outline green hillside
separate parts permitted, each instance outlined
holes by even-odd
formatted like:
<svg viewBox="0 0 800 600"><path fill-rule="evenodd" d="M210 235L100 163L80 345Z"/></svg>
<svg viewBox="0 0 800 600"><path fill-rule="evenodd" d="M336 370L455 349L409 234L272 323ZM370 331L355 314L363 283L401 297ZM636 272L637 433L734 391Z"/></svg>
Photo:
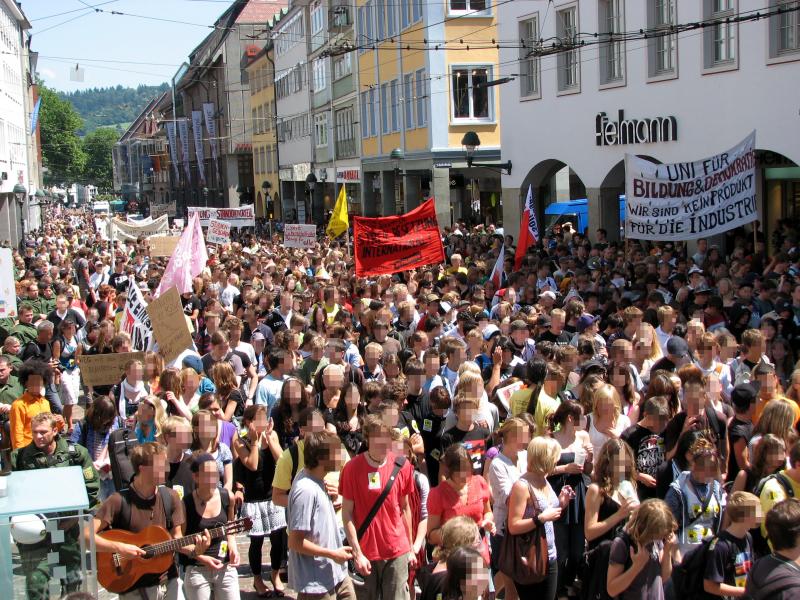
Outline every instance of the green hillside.
<svg viewBox="0 0 800 600"><path fill-rule="evenodd" d="M141 85L135 88L121 86L102 88L93 88L72 92L57 92L61 98L70 102L84 121L84 127L78 132L82 136L101 127L113 127L122 133L127 127L138 115L151 99L169 88L169 84L165 83L158 86L149 86Z"/></svg>

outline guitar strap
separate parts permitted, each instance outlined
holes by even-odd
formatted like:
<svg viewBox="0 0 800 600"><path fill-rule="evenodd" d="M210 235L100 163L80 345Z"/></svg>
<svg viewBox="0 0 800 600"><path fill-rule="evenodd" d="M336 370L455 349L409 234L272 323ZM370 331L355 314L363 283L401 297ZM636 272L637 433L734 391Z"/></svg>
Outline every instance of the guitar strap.
<svg viewBox="0 0 800 600"><path fill-rule="evenodd" d="M121 498L121 504L119 513L115 517L114 522L110 525L115 529L121 529L129 531L131 524L131 506L134 502L131 496L131 489L127 488L119 493ZM165 513L166 529L171 533L174 526L172 519L173 506L172 505L172 497L168 488L164 486L160 486L156 492L161 498L163 508Z"/></svg>

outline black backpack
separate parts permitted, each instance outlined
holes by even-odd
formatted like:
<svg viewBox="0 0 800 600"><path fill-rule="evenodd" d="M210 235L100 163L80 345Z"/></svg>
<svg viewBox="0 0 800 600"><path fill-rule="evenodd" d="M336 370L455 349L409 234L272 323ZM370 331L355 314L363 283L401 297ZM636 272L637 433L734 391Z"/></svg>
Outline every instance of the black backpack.
<svg viewBox="0 0 800 600"><path fill-rule="evenodd" d="M581 600L613 600L618 597L611 597L607 591L608 569L612 544L617 537L623 539L629 548L632 544L632 540L624 529L619 532L615 538L602 541L593 548L584 553L580 567L581 579L583 583L580 596ZM626 570L631 567L632 561L628 552L628 557L624 566Z"/></svg>
<svg viewBox="0 0 800 600"><path fill-rule="evenodd" d="M120 492L126 490L129 486L134 474L130 458L131 450L138 445L138 441L134 435L132 430L126 428L124 429L117 429L109 434L108 448L111 470L115 489Z"/></svg>
<svg viewBox="0 0 800 600"><path fill-rule="evenodd" d="M700 600L708 598L703 586L706 564L709 557L709 546L718 538L714 537L706 540L687 552L680 564L673 566L672 579L676 598L683 600Z"/></svg>

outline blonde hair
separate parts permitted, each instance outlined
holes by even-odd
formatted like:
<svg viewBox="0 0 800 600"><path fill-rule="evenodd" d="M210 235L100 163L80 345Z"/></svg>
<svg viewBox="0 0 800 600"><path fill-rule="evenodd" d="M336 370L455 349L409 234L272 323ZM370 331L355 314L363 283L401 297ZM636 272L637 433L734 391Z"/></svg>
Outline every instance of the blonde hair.
<svg viewBox="0 0 800 600"><path fill-rule="evenodd" d="M598 404L602 401L610 399L613 403L614 409L614 423L616 423L621 413L621 401L618 392L612 385L606 383L596 388L592 393L592 413L596 415Z"/></svg>
<svg viewBox="0 0 800 600"><path fill-rule="evenodd" d="M650 339L650 352L648 356L644 357L644 360L656 361L663 357L663 353L654 328L651 324L644 322L640 326L640 331L645 330ZM634 341L638 342L643 336L637 333L637 339Z"/></svg>
<svg viewBox="0 0 800 600"><path fill-rule="evenodd" d="M158 396L153 395L149 395L140 401L140 405L145 403L151 405L154 410L154 417L155 437L158 438L162 435L162 428L166 418L166 413L161 400Z"/></svg>
<svg viewBox="0 0 800 600"><path fill-rule="evenodd" d="M735 524L754 514L761 505L758 497L751 493L743 491L735 491L727 498L726 512Z"/></svg>
<svg viewBox="0 0 800 600"><path fill-rule="evenodd" d="M635 545L642 546L657 540L663 539L677 530L677 523L669 507L662 499L647 499L634 511L625 527L626 531Z"/></svg>
<svg viewBox="0 0 800 600"><path fill-rule="evenodd" d="M555 439L547 437L535 437L529 444L527 449L528 471L546 476L552 473L555 468L560 457L561 451L560 445Z"/></svg>
<svg viewBox="0 0 800 600"><path fill-rule="evenodd" d="M191 431L191 424L189 420L182 416L172 415L165 419L161 429L162 436L166 437L175 433L180 426L184 426Z"/></svg>
<svg viewBox="0 0 800 600"><path fill-rule="evenodd" d="M791 444L794 438L794 413L791 400L784 399L779 397L769 401L765 405L753 433L762 435L770 433L775 435Z"/></svg>
<svg viewBox="0 0 800 600"><path fill-rule="evenodd" d="M505 440L508 435L516 431L522 431L529 428L528 422L519 417L511 417L504 422L496 432L497 436L502 440Z"/></svg>
<svg viewBox="0 0 800 600"><path fill-rule="evenodd" d="M465 373L469 372L481 376L481 370L477 363L473 361L463 361L458 370L459 380Z"/></svg>
<svg viewBox="0 0 800 600"><path fill-rule="evenodd" d="M440 562L444 562L457 548L473 546L479 538L479 531L477 525L473 519L464 515L454 517L450 519L442 525L441 532L442 541L441 545L434 549L433 554L434 559Z"/></svg>
<svg viewBox="0 0 800 600"><path fill-rule="evenodd" d="M465 401L474 401L476 406L480 406L481 394L476 397L472 397L469 393L475 386L479 387L480 391L483 391L483 380L481 375L466 369L459 379L455 393L454 405L458 405Z"/></svg>

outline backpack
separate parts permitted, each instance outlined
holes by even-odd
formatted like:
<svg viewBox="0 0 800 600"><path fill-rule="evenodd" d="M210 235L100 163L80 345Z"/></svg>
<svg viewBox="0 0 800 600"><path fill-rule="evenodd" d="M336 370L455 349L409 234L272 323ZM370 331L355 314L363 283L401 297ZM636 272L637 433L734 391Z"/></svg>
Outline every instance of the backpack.
<svg viewBox="0 0 800 600"><path fill-rule="evenodd" d="M130 453L133 447L138 446L138 441L131 430L126 428L124 429L117 429L109 434L108 448L110 463L114 486L116 490L121 492L128 489L134 473L130 458Z"/></svg>
<svg viewBox="0 0 800 600"><path fill-rule="evenodd" d="M598 545L584 553L580 567L581 579L583 583L580 596L581 600L614 600L607 592L608 570L611 549L614 539L601 541ZM623 529L616 537L622 538L629 547L633 541ZM626 571L630 566L632 561L629 554L625 566Z"/></svg>
<svg viewBox="0 0 800 600"><path fill-rule="evenodd" d="M776 473L761 479L753 493L760 498L762 492L767 482L771 480L775 480L779 482L785 493L788 498L794 498L794 489L790 480L782 473ZM768 555L772 552L766 539L763 534L760 527L756 527L750 531L752 537L753 551L756 557L763 557Z"/></svg>
<svg viewBox="0 0 800 600"><path fill-rule="evenodd" d="M680 564L673 566L672 579L676 598L683 600L700 600L708 597L704 591L703 584L709 547L718 538L714 537L704 541L687 552Z"/></svg>

